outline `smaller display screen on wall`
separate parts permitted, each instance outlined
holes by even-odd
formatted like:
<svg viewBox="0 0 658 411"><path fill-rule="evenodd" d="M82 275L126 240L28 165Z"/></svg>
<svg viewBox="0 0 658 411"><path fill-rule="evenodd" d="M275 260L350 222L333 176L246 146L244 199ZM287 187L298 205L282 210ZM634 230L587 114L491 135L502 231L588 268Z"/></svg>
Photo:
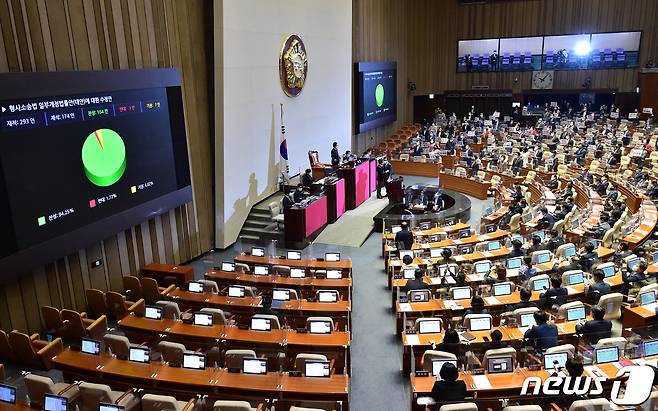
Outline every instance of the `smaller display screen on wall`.
<svg viewBox="0 0 658 411"><path fill-rule="evenodd" d="M355 64L355 81L356 87L355 94L357 111L356 116L356 132L359 133L391 123L396 120L397 82L397 71L395 62L361 62Z"/></svg>
<svg viewBox="0 0 658 411"><path fill-rule="evenodd" d="M639 54L642 32L588 33L530 37L519 37L494 39L458 40L457 71L462 73L471 72L552 70L610 69L615 68L631 68L640 67Z"/></svg>

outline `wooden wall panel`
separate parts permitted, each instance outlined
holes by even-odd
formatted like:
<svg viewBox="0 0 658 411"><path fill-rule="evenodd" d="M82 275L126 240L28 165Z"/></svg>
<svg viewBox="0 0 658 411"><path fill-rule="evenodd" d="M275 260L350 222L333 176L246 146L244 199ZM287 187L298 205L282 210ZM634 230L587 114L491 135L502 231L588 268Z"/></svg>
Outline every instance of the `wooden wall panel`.
<svg viewBox="0 0 658 411"><path fill-rule="evenodd" d="M457 0L418 0L403 2L392 0L353 0L353 61L374 60L396 60L398 64L398 123L353 137L353 149L358 150L377 144L404 123L412 119L413 95L405 90L407 81L416 83L415 95L441 94L446 90L470 89L473 85L486 85L493 89L511 89L516 93L530 88L531 72L503 73L471 73L457 74L456 69L457 39L489 38L615 31L643 30L640 59L643 66L649 58L658 59L658 32L654 29L658 18L658 0L637 0L630 2L626 0L522 0L475 5L459 5ZM592 77L592 88L615 88L621 91L634 91L638 84L637 69L616 70L556 71L554 89L579 89L586 77Z"/></svg>
<svg viewBox="0 0 658 411"><path fill-rule="evenodd" d="M212 54L212 0L181 1L163 0L0 0L0 72L129 69L148 67L175 67L180 70L183 83L183 95L194 198L193 202L119 233L109 233L106 239L23 275L18 280L0 284L0 328L39 331L41 327L40 306L47 305L85 310L85 289L89 287L118 290L122 287L122 276L136 273L141 265L154 261L177 263L187 261L212 248L214 219L213 198L213 147L209 82ZM90 263L101 258L105 264L93 269Z"/></svg>

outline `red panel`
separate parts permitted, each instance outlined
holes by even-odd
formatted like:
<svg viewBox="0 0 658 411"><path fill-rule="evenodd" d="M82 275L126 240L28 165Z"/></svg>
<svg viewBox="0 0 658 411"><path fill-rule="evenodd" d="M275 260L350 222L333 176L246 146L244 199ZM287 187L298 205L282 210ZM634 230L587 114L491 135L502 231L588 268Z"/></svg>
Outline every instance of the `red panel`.
<svg viewBox="0 0 658 411"><path fill-rule="evenodd" d="M308 237L315 232L327 224L327 199L325 195L320 198L312 203L305 209L306 237Z"/></svg>

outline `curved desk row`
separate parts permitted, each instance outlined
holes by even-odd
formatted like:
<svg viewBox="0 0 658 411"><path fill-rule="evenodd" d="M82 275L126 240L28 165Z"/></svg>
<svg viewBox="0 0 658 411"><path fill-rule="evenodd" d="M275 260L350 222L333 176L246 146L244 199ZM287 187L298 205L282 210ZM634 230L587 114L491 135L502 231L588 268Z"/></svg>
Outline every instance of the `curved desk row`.
<svg viewBox="0 0 658 411"><path fill-rule="evenodd" d="M345 375L333 375L328 378L291 377L286 373L281 374L269 372L265 375L251 375L239 373L231 373L224 369L207 368L203 370L194 370L171 367L165 364L150 363L146 364L117 359L107 355L95 356L69 350L66 350L52 359L55 366L63 372L65 379L69 381L80 380L91 382L109 383L114 387L135 388L143 388L151 392L156 392L176 396L180 399L188 399L199 394L206 394L215 399L253 399L274 398L290 401L317 400L342 402L344 409L348 409L349 376Z"/></svg>

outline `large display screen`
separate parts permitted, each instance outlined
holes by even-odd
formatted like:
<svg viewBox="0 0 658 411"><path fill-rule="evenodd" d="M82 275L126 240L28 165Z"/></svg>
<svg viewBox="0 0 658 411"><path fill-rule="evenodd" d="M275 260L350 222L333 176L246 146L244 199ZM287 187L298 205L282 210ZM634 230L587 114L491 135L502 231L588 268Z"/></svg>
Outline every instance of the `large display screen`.
<svg viewBox="0 0 658 411"><path fill-rule="evenodd" d="M7 90L0 101L0 214L0 265L32 265L43 256L57 258L191 200L190 178L180 83L176 70L14 74L0 76L0 89Z"/></svg>
<svg viewBox="0 0 658 411"><path fill-rule="evenodd" d="M356 126L357 133L359 133L394 122L396 118L397 86L397 71L395 62L361 62L355 64L356 104L357 110L356 117L357 121Z"/></svg>
<svg viewBox="0 0 658 411"><path fill-rule="evenodd" d="M457 72L477 72L547 70L607 69L614 68L630 68L639 67L639 54L642 31L619 32L584 34L574 34L547 36L468 40L458 40Z"/></svg>

